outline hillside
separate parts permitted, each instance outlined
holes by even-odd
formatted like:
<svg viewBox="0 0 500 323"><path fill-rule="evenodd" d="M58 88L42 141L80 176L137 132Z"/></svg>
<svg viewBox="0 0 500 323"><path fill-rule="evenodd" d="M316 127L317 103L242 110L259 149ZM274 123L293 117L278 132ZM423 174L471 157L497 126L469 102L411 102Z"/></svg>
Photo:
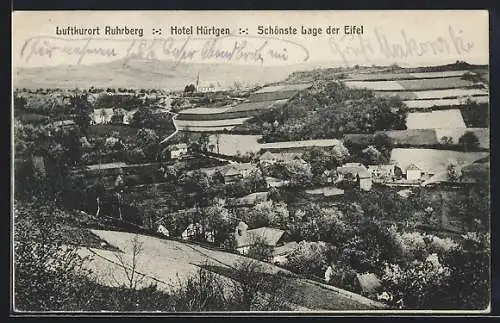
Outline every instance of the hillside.
<svg viewBox="0 0 500 323"><path fill-rule="evenodd" d="M285 78L293 71L304 68L308 66L294 65L272 67L266 66L237 65L219 64L205 64L183 63L179 65L169 61L133 60L128 61L120 60L109 63L88 65L64 65L52 67L41 67L19 68L15 71L14 80L14 87L19 88L88 88L92 86L100 88L116 88L120 87L131 88L162 88L172 90L179 90L184 89L185 85L196 81L199 72L200 86L208 86L212 84L218 87L225 88L232 87L237 82L246 85L262 84L281 80Z"/></svg>
<svg viewBox="0 0 500 323"><path fill-rule="evenodd" d="M139 235L144 250L138 257L137 271L146 275L145 285L151 282L157 282L159 289L168 290L178 284L180 280L185 279L196 272L199 267L207 268L222 275L230 275L230 270L236 262L244 257L235 254L204 248L194 244L156 238L151 236ZM382 305L358 295L329 286L303 279L290 277L290 272L268 263L262 263L267 274L276 275L289 282L294 294L289 296L289 301L303 308L319 310L349 310L376 309ZM104 284L112 286L115 281L126 280L125 273L116 263L114 252L92 248L82 250L82 254L88 255L93 254L95 258L89 266L99 275L100 281ZM132 245L128 242L133 239L134 234L122 232L97 230L92 230L93 233L125 253L125 258L130 258Z"/></svg>

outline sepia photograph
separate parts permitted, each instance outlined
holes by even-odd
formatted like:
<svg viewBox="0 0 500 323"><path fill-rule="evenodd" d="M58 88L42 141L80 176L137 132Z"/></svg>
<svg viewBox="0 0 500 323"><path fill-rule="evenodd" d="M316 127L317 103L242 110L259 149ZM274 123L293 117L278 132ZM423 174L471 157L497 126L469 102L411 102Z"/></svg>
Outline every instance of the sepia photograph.
<svg viewBox="0 0 500 323"><path fill-rule="evenodd" d="M488 10L203 11L74 11L13 11L12 16L12 117L11 306L11 314L78 313L305 313L439 314L456 313L486 314L491 312L489 37Z"/></svg>

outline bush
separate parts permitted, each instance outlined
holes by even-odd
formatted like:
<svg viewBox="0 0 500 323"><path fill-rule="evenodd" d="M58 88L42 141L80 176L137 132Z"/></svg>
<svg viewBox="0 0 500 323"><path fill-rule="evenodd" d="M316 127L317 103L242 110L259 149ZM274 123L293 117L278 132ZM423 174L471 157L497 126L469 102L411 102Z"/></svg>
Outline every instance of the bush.
<svg viewBox="0 0 500 323"><path fill-rule="evenodd" d="M15 230L14 234L15 290L15 306L17 310L30 311L65 310L77 310L79 306L92 292L88 285L80 285L83 277L89 277L91 273L84 268L84 264L88 259L80 256L75 247L62 244L60 225L51 220L51 214L44 210L16 205L14 211Z"/></svg>
<svg viewBox="0 0 500 323"><path fill-rule="evenodd" d="M327 263L329 248L325 242L313 242L301 241L296 250L294 250L292 254L288 256L288 262L285 266L294 272L306 275L322 275L323 268Z"/></svg>

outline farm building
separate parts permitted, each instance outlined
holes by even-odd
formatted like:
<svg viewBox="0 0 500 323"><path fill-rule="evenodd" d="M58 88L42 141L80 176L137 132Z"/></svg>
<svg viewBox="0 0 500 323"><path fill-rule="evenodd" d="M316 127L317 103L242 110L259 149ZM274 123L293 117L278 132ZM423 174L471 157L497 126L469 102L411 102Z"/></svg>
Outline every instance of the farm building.
<svg viewBox="0 0 500 323"><path fill-rule="evenodd" d="M451 163L455 163L461 165L473 162L482 158L489 156L489 152L465 152L449 150L428 149L400 148L394 148L391 153L391 160L401 168L401 169L406 170L411 164L415 164L424 173L430 175L434 175L446 170L446 167Z"/></svg>
<svg viewBox="0 0 500 323"><path fill-rule="evenodd" d="M91 115L91 119L93 124L103 124L110 123L113 115L114 115L114 112L112 108L107 108L103 109L94 109L92 114Z"/></svg>
<svg viewBox="0 0 500 323"><path fill-rule="evenodd" d="M225 183L230 183L243 179L248 178L251 174L253 172L258 172L258 169L255 164L247 163L236 163L238 164L233 164L226 168L226 169L223 174Z"/></svg>
<svg viewBox="0 0 500 323"><path fill-rule="evenodd" d="M235 233L236 249L239 253L244 254L248 254L249 248L258 242L261 242L268 246L273 247L283 246L285 244L285 240L286 236L285 231L276 228L264 227L248 230L248 226L244 222L240 222L236 228Z"/></svg>
<svg viewBox="0 0 500 323"><path fill-rule="evenodd" d="M406 180L411 181L420 179L422 175L422 171L419 167L412 163L406 169Z"/></svg>
<svg viewBox="0 0 500 323"><path fill-rule="evenodd" d="M299 245L298 244L297 242L293 241L280 246L275 247L272 253L272 263L276 265L283 265L287 263L288 261L287 256L297 249Z"/></svg>
<svg viewBox="0 0 500 323"><path fill-rule="evenodd" d="M272 187L277 188L285 186L289 184L289 181L273 177L265 177L266 182L267 184L267 188L271 188Z"/></svg>
<svg viewBox="0 0 500 323"><path fill-rule="evenodd" d="M311 189L305 190L306 193L310 195L316 196L329 197L337 196L341 196L344 194L344 190L333 186L324 186L326 187L322 187Z"/></svg>
<svg viewBox="0 0 500 323"><path fill-rule="evenodd" d="M390 164L386 164L388 165L369 165L367 169L371 174L373 178L384 179L388 179L393 177L394 175L394 165Z"/></svg>
<svg viewBox="0 0 500 323"><path fill-rule="evenodd" d="M170 150L170 155L172 159L180 159L184 157L187 153L187 144L183 143L178 143L180 144L171 145L167 148Z"/></svg>
<svg viewBox="0 0 500 323"><path fill-rule="evenodd" d="M339 176L339 180L351 180L355 179L359 185L360 189L366 190L370 190L372 186L372 178L370 173L367 168L363 165L359 163L347 163L342 166L337 167L337 173Z"/></svg>
<svg viewBox="0 0 500 323"><path fill-rule="evenodd" d="M68 128L75 127L77 126L74 120L62 120L58 121L54 121L48 125L58 129L64 128Z"/></svg>
<svg viewBox="0 0 500 323"><path fill-rule="evenodd" d="M273 153L269 151L267 151L259 157L259 162L264 166L274 164L278 162L285 162L294 160L298 160L304 163L305 163L301 157L300 159L301 154L299 153L281 152L277 152Z"/></svg>
<svg viewBox="0 0 500 323"><path fill-rule="evenodd" d="M269 151L264 152L259 158L259 162L264 166L269 165L276 163L277 159L275 154L274 154Z"/></svg>
<svg viewBox="0 0 500 323"><path fill-rule="evenodd" d="M213 243L215 235L213 231L207 231L203 232L203 228L201 224L199 223L194 223L196 224L190 223L182 233L180 237L184 240L193 240L198 239L204 235L204 240L207 242Z"/></svg>

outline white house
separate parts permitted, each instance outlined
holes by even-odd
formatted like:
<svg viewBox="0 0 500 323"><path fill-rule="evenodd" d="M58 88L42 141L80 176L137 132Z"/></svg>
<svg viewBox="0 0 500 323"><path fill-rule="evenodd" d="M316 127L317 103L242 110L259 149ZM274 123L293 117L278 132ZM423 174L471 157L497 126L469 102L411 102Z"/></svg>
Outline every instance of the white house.
<svg viewBox="0 0 500 323"><path fill-rule="evenodd" d="M200 223L197 223L195 224L192 223L188 225L186 229L182 232L181 237L184 240L189 240L194 238L197 236L202 234L203 229Z"/></svg>
<svg viewBox="0 0 500 323"><path fill-rule="evenodd" d="M157 232L163 235L164 236L169 237L169 233L168 229L166 229L163 225L159 225Z"/></svg>
<svg viewBox="0 0 500 323"><path fill-rule="evenodd" d="M409 181L417 180L421 179L422 175L422 170L413 163L406 168L406 179Z"/></svg>
<svg viewBox="0 0 500 323"><path fill-rule="evenodd" d="M178 143L180 144L171 145L169 146L170 154L172 155L170 155L172 159L182 159L187 153L187 144L183 143Z"/></svg>

